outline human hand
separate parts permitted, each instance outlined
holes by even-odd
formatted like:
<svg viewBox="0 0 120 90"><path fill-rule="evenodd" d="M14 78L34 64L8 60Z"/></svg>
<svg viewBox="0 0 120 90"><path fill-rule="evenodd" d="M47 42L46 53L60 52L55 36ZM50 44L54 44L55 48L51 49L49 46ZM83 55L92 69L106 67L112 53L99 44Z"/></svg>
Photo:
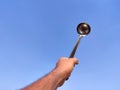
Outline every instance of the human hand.
<svg viewBox="0 0 120 90"><path fill-rule="evenodd" d="M67 58L64 57L60 58L56 65L55 69L58 73L59 71L59 74L62 80L61 81L59 85L60 87L64 82L65 81L69 78L69 77L71 73L72 72L75 65L79 63L78 62L77 58Z"/></svg>

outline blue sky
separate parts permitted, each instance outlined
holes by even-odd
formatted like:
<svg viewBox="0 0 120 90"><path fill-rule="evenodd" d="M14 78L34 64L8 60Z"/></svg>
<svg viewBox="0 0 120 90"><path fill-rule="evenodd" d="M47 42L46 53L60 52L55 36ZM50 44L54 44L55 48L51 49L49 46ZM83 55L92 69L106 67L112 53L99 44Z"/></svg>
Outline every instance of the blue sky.
<svg viewBox="0 0 120 90"><path fill-rule="evenodd" d="M76 66L69 80L60 88L57 90L120 90L120 34L120 9L119 0L98 0L100 1L94 0L0 0L0 90L15 90L25 86L36 80L51 71L60 57L68 57L73 48L78 37L76 30L76 26L81 22L88 22L91 26L91 33L87 36L83 38L75 56L79 59L80 64Z"/></svg>

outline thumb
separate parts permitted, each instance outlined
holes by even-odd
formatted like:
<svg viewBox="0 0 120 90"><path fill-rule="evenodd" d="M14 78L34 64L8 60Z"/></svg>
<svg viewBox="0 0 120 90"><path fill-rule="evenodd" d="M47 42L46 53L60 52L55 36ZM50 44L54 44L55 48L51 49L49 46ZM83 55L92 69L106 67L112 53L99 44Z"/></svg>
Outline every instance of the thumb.
<svg viewBox="0 0 120 90"><path fill-rule="evenodd" d="M79 64L78 59L76 58L70 58L71 62L72 60L74 65Z"/></svg>

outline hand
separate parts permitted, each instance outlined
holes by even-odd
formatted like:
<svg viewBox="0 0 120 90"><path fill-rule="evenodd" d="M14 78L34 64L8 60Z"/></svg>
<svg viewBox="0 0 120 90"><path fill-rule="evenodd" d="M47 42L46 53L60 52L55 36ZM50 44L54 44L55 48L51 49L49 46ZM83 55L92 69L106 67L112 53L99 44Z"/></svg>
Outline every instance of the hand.
<svg viewBox="0 0 120 90"><path fill-rule="evenodd" d="M56 65L55 69L58 73L59 71L60 76L62 79L59 85L59 86L63 85L64 81L68 79L75 65L78 64L78 60L75 58L66 58L62 57L64 58L60 58Z"/></svg>

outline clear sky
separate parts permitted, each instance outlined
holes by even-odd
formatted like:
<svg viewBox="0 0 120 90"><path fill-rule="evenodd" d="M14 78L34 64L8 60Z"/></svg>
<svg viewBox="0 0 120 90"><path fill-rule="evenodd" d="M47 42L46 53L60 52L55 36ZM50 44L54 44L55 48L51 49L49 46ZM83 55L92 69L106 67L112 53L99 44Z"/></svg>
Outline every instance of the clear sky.
<svg viewBox="0 0 120 90"><path fill-rule="evenodd" d="M91 26L91 33L87 36L83 38L75 56L75 57L79 59L80 64L76 66L69 80L65 83L63 87L62 87L57 90L120 90L120 0L0 0L0 90L15 90L25 86L36 80L51 71L54 67L59 58L63 56L68 57L73 48L78 37L76 30L76 26L81 22L88 22Z"/></svg>

